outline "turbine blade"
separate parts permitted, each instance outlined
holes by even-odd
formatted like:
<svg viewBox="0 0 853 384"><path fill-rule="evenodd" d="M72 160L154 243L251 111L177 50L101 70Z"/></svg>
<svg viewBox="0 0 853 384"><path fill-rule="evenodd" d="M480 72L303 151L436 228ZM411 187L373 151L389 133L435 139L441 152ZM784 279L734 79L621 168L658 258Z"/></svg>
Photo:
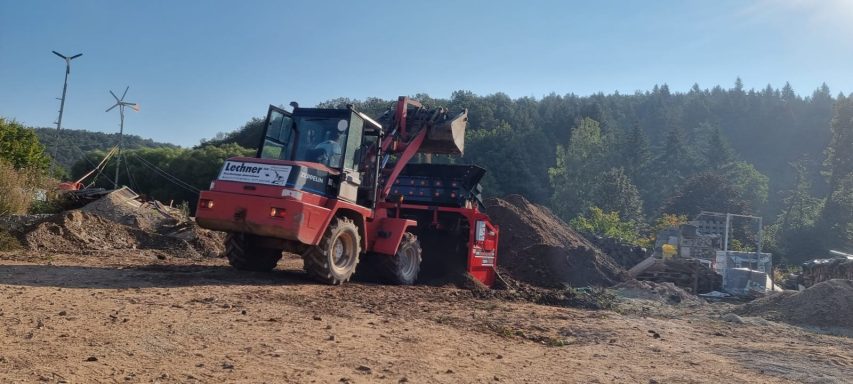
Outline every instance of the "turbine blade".
<svg viewBox="0 0 853 384"><path fill-rule="evenodd" d="M53 51L51 52L58 56L64 59L67 59L67 57L55 51Z"/></svg>
<svg viewBox="0 0 853 384"><path fill-rule="evenodd" d="M135 112L139 112L140 111L140 107L137 103L133 103L131 106L131 107Z"/></svg>
<svg viewBox="0 0 853 384"><path fill-rule="evenodd" d="M121 98L121 100L123 100L127 93L129 89L129 86L127 86L126 89L123 94Z"/></svg>
<svg viewBox="0 0 853 384"><path fill-rule="evenodd" d="M115 107L119 105L118 103L116 104L115 104L106 110L105 112L108 112L115 108Z"/></svg>
<svg viewBox="0 0 853 384"><path fill-rule="evenodd" d="M74 59L79 57L83 55L82 53L75 55L70 57L69 59Z"/></svg>
<svg viewBox="0 0 853 384"><path fill-rule="evenodd" d="M115 98L117 102L120 102L120 100L111 90L109 91L111 95Z"/></svg>

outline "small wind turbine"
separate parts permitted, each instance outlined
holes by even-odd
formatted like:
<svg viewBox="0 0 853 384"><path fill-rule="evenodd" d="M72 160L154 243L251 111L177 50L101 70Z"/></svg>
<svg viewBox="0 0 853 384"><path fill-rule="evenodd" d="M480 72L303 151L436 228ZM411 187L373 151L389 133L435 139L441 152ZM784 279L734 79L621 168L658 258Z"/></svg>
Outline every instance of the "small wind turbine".
<svg viewBox="0 0 853 384"><path fill-rule="evenodd" d="M56 55L65 60L66 64L66 71L61 101L58 120L56 123L57 125L57 130L61 130L61 125L66 95L68 76L70 73L70 66L71 60L82 56L82 53L69 57L63 55L55 51L51 51Z"/></svg>
<svg viewBox="0 0 853 384"><path fill-rule="evenodd" d="M123 101L129 89L128 85L121 98L117 97L110 89L109 93L116 99L116 103L106 110L107 113L116 107L119 107L120 117L120 126L118 150L116 157L117 162L116 165L116 170L114 182L114 189L117 189L119 178L119 168L121 160L121 152L123 141L124 108L129 107L135 111L139 112L139 105L135 103Z"/></svg>

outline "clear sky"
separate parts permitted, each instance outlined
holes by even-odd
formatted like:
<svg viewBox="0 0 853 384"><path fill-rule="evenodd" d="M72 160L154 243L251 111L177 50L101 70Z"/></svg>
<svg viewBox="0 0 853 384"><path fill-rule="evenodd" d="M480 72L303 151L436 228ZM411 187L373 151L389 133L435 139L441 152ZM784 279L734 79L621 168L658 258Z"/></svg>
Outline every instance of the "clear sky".
<svg viewBox="0 0 853 384"><path fill-rule="evenodd" d="M0 115L33 126L55 126L65 64L51 50L68 55L84 53L72 63L63 127L110 132L118 131L118 112L103 112L114 102L107 90L119 92L129 85L127 100L141 103L140 113L128 112L126 132L190 147L215 133L235 130L252 117L265 114L267 105L297 101L305 107L336 97L364 98L371 96L387 98L418 93L447 98L455 90L469 90L482 95L503 91L513 97L541 97L550 93L587 95L598 91L631 93L665 83L674 91L686 91L695 83L706 89L718 84L728 88L739 75L747 88L782 87L788 80L797 92L806 95L826 81L833 93L853 91L853 0L729 1L402 1L81 1L0 0Z"/></svg>

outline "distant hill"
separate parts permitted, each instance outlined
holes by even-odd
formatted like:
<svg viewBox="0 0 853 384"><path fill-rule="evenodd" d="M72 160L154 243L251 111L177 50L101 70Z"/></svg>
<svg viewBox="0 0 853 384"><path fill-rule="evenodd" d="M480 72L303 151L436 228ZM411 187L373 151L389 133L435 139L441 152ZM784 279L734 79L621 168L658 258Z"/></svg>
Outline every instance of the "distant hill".
<svg viewBox="0 0 853 384"><path fill-rule="evenodd" d="M106 150L118 144L118 133L110 134L90 131L65 129L58 131L53 128L34 128L40 141L45 147L48 154L54 156L59 164L66 169L70 169L75 162L83 158L84 153L96 150ZM151 148L159 148L163 147L174 148L179 147L173 144L157 142L150 139L144 139L138 136L125 134L123 138L123 146L130 149Z"/></svg>

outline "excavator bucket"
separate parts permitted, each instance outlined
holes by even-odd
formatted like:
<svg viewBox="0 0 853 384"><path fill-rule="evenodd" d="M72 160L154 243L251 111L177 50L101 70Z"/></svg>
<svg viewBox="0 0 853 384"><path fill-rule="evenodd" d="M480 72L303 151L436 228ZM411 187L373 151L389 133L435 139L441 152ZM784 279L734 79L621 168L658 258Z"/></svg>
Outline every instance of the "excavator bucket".
<svg viewBox="0 0 853 384"><path fill-rule="evenodd" d="M443 119L432 122L432 125L428 129L426 137L420 149L421 153L456 155L462 155L464 150L464 145L465 133L468 121L467 110L464 110L455 116L445 115Z"/></svg>

